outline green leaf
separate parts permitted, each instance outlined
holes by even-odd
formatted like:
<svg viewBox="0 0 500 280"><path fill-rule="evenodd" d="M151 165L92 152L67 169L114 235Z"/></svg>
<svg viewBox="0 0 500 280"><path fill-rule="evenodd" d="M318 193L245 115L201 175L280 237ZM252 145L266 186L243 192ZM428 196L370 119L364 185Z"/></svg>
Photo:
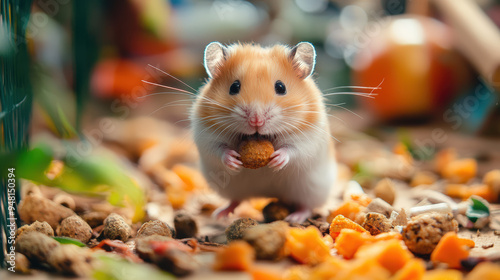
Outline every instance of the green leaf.
<svg viewBox="0 0 500 280"><path fill-rule="evenodd" d="M489 216L490 212L489 207L484 202L479 199L472 197L470 197L470 200L473 202L472 207L473 210L481 211L486 212Z"/></svg>
<svg viewBox="0 0 500 280"><path fill-rule="evenodd" d="M20 155L17 167L18 177L30 180L49 186L56 187L69 192L93 196L105 196L110 203L116 206L125 207L130 207L134 210L133 223L140 220L145 216L144 207L146 203L145 195L143 191L127 174L123 167L119 165L118 161L104 156L90 156L78 155L70 157L76 150L67 145L67 156L62 160L65 164L61 172L54 179L50 179L46 176L46 172L50 165L53 159L53 150L47 145L40 145L36 148L28 151Z"/></svg>
<svg viewBox="0 0 500 280"><path fill-rule="evenodd" d="M39 182L44 184L48 182L48 179L45 174L53 159L53 152L51 148L47 145L41 144L34 148L25 152L20 154L17 163L17 168L18 176L27 179Z"/></svg>
<svg viewBox="0 0 500 280"><path fill-rule="evenodd" d="M86 245L78 240L72 238L66 237L51 237L55 240L61 244L72 244L81 247L85 247Z"/></svg>
<svg viewBox="0 0 500 280"><path fill-rule="evenodd" d="M93 274L93 278L97 280L134 280L138 279L157 280L168 280L175 279L175 277L168 273L160 270L148 264L139 264L130 262L123 259L119 259L115 257L108 256L103 254L98 257L98 267Z"/></svg>
<svg viewBox="0 0 500 280"><path fill-rule="evenodd" d="M466 215L468 219L474 223L480 218L484 217L488 217L490 215L483 211L481 211L470 209L466 211Z"/></svg>
<svg viewBox="0 0 500 280"><path fill-rule="evenodd" d="M486 201L486 203L480 198L478 198L473 196L469 198L472 202L472 205L469 206L466 212L466 215L468 219L474 223L479 219L482 218L486 218L490 216L490 211Z"/></svg>

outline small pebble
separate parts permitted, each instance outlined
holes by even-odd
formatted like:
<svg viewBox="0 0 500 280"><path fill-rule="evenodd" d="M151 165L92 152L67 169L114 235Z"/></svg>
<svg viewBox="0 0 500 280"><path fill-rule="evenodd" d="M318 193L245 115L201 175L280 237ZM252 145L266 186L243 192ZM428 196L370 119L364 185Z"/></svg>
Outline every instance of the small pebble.
<svg viewBox="0 0 500 280"><path fill-rule="evenodd" d="M156 235L171 237L174 235L172 229L165 222L158 220L153 220L145 223L141 226L137 232L137 237L143 237L147 236Z"/></svg>
<svg viewBox="0 0 500 280"><path fill-rule="evenodd" d="M88 212L81 215L81 218L88 223L90 227L94 228L99 226L102 225L108 214L104 212Z"/></svg>
<svg viewBox="0 0 500 280"><path fill-rule="evenodd" d="M31 272L30 267L30 263L27 257L24 255L18 252L15 255L15 271L24 274L28 274Z"/></svg>
<svg viewBox="0 0 500 280"><path fill-rule="evenodd" d="M156 235L138 237L138 238L135 239L136 246L136 250L139 257L145 261L150 262L152 262L155 256L154 250L153 249L151 245L151 242L162 242L174 240L170 237L158 235L154 234Z"/></svg>
<svg viewBox="0 0 500 280"><path fill-rule="evenodd" d="M377 183L374 189L374 193L377 198L380 198L387 202L387 203L391 205L394 203L396 195L394 184L392 180L388 178L384 178Z"/></svg>
<svg viewBox="0 0 500 280"><path fill-rule="evenodd" d="M92 229L82 218L77 215L75 215L67 218L62 221L60 226L57 231L58 235L73 238L78 240L84 243L88 242L92 236Z"/></svg>
<svg viewBox="0 0 500 280"><path fill-rule="evenodd" d="M69 195L65 193L60 193L55 196L54 197L52 200L54 202L70 209L74 211L76 207L76 204L73 198Z"/></svg>
<svg viewBox="0 0 500 280"><path fill-rule="evenodd" d="M246 230L243 235L243 240L250 244L255 250L256 255L257 259L266 260L274 260L278 259L282 256L282 252L286 239L286 235L288 228L288 223L281 221L268 224L263 224L252 227Z"/></svg>
<svg viewBox="0 0 500 280"><path fill-rule="evenodd" d="M263 211L264 221L267 223L269 223L280 220L284 220L293 210L292 208L282 202L278 201L274 201L272 202L271 202L263 208L262 213Z"/></svg>
<svg viewBox="0 0 500 280"><path fill-rule="evenodd" d="M189 238L196 237L196 236L198 232L198 227L196 222L192 216L184 212L179 212L175 215L174 220L174 225L176 233L176 238L180 239L185 238Z"/></svg>
<svg viewBox="0 0 500 280"><path fill-rule="evenodd" d="M48 257L55 248L61 245L56 241L50 237L42 233L32 231L34 232L28 232L20 235L16 241L16 251L26 256L31 262L42 263L46 263Z"/></svg>
<svg viewBox="0 0 500 280"><path fill-rule="evenodd" d="M225 232L226 238L228 242L240 239L242 239L245 231L248 229L258 225L258 223L256 220L249 218L239 218L232 222L227 228Z"/></svg>
<svg viewBox="0 0 500 280"><path fill-rule="evenodd" d="M406 212L404 209L401 209L399 213L397 211L393 211L391 214L390 219L394 227L397 226L406 226L408 222L408 220Z"/></svg>
<svg viewBox="0 0 500 280"><path fill-rule="evenodd" d="M366 210L368 212L374 212L384 214L388 219L394 209L392 206L385 201L380 198L374 198L367 207Z"/></svg>
<svg viewBox="0 0 500 280"><path fill-rule="evenodd" d="M29 225L25 225L17 229L16 234L16 238L20 237L19 236L28 232L33 232L33 231L42 233L48 236L54 236L54 232L52 228L47 222L42 222L36 221Z"/></svg>
<svg viewBox="0 0 500 280"><path fill-rule="evenodd" d="M120 240L126 242L131 234L131 228L125 221L123 217L115 213L111 213L104 221L104 227L101 233L102 237L113 240Z"/></svg>
<svg viewBox="0 0 500 280"><path fill-rule="evenodd" d="M92 257L91 252L88 248L82 248L71 244L59 246L52 251L48 258L47 263L59 272L66 275L77 276L81 277L88 276L92 273L93 266L93 261Z"/></svg>
<svg viewBox="0 0 500 280"><path fill-rule="evenodd" d="M370 212L366 214L365 222L361 225L372 235L377 235L384 232L388 232L391 231L392 225L391 221L384 215L383 214Z"/></svg>
<svg viewBox="0 0 500 280"><path fill-rule="evenodd" d="M184 251L175 249L170 249L159 255L157 255L153 262L160 268L175 275L179 277L185 276L193 272L198 268L198 264L192 255Z"/></svg>
<svg viewBox="0 0 500 280"><path fill-rule="evenodd" d="M59 224L63 219L76 214L75 212L68 208L54 202L40 195L32 194L22 199L19 205L19 213L20 217L24 222L28 223L32 223L36 221L46 221L53 229L57 228Z"/></svg>

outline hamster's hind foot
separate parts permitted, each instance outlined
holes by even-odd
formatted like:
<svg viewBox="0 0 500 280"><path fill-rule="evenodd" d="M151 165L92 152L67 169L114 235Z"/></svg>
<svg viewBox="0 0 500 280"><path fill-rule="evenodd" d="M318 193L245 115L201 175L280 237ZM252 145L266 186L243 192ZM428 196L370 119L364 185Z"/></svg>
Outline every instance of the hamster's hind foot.
<svg viewBox="0 0 500 280"><path fill-rule="evenodd" d="M292 213L285 218L285 221L292 223L303 223L306 219L310 217L312 213L311 209L305 207L301 207L296 211Z"/></svg>
<svg viewBox="0 0 500 280"><path fill-rule="evenodd" d="M229 205L227 206L220 207L217 209L212 213L212 217L218 219L227 217L229 214L233 213L235 209L240 203L240 201L231 201Z"/></svg>

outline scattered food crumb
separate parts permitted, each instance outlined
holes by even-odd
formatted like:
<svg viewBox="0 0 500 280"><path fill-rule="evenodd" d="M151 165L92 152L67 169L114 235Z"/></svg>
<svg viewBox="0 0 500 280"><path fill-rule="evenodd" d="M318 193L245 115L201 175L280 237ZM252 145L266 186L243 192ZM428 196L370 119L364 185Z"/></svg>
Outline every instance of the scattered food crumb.
<svg viewBox="0 0 500 280"><path fill-rule="evenodd" d="M481 247L484 249L488 249L494 247L494 243L489 243L487 244L483 244Z"/></svg>

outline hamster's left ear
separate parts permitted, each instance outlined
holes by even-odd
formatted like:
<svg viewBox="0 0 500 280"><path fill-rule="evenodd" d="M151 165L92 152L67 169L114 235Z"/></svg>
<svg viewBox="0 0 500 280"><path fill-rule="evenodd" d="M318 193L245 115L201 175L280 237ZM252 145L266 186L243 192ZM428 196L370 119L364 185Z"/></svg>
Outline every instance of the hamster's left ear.
<svg viewBox="0 0 500 280"><path fill-rule="evenodd" d="M204 56L204 64L206 71L210 78L216 77L218 75L220 67L226 59L227 53L227 48L218 42L209 43L205 49Z"/></svg>
<svg viewBox="0 0 500 280"><path fill-rule="evenodd" d="M316 61L316 53L314 47L311 43L307 42L300 42L294 47L292 49L290 53L290 59L292 60L293 64L298 76L303 79L309 77L313 72Z"/></svg>

